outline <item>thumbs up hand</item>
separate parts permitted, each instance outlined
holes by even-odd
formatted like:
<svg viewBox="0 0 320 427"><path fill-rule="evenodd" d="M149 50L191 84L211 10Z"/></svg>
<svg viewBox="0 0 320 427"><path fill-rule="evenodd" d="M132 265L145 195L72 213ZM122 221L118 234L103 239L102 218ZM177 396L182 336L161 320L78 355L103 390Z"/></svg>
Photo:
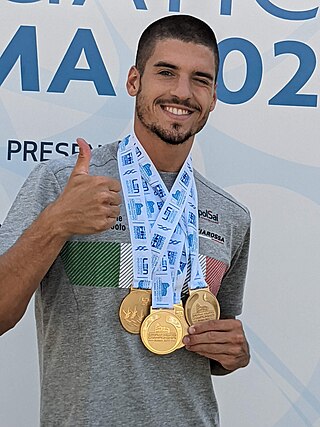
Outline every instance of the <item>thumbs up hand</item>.
<svg viewBox="0 0 320 427"><path fill-rule="evenodd" d="M79 147L79 152L77 161L75 165L72 173L71 176L73 175L74 176L83 174L85 175L89 175L89 167L91 156L91 150L89 146L85 140L81 138L77 138L77 143Z"/></svg>
<svg viewBox="0 0 320 427"><path fill-rule="evenodd" d="M115 224L120 212L120 208L121 198L119 194L121 190L121 185L119 181L110 177L102 176L89 176L89 167L91 156L91 151L89 146L84 139L78 138L77 141L80 150L77 161L75 165L64 190L54 203L51 206L52 214L56 216L55 224L60 228L60 234L66 239L77 234L92 234L101 232L107 230Z"/></svg>

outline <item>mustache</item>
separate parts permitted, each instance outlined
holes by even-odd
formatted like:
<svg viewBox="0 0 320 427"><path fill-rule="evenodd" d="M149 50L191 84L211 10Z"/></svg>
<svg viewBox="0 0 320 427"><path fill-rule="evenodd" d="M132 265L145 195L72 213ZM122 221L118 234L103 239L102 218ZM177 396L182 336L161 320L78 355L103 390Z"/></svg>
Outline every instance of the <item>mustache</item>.
<svg viewBox="0 0 320 427"><path fill-rule="evenodd" d="M193 103L186 99L187 100L182 100L177 97L170 97L172 98L168 98L164 99L165 98L159 99L157 100L156 104L173 104L181 106L179 107L184 107L195 110L200 111L201 109L199 106L199 105Z"/></svg>

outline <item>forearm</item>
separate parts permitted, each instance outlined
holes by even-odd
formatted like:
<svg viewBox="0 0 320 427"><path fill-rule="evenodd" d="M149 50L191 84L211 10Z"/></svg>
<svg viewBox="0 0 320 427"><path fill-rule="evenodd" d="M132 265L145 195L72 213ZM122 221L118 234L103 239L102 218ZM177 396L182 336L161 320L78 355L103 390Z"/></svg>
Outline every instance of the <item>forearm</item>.
<svg viewBox="0 0 320 427"><path fill-rule="evenodd" d="M26 230L12 247L0 257L0 335L13 327L21 319L34 292L56 258L65 243L66 238L61 232L59 224L52 211L52 206L50 205L43 211L30 227Z"/></svg>

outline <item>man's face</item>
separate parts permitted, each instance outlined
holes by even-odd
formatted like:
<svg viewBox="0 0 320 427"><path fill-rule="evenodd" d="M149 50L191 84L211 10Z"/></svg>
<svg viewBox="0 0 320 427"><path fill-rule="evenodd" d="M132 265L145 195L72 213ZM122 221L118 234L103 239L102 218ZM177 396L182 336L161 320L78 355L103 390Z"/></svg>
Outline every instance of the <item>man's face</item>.
<svg viewBox="0 0 320 427"><path fill-rule="evenodd" d="M128 78L127 87L129 94L136 97L136 124L145 130L154 134L169 144L180 144L188 140L203 128L208 118L210 112L214 109L216 102L216 93L214 81L216 71L215 66L214 54L207 46L191 43L187 43L174 39L167 39L157 42L153 55L147 61L142 77L135 67L131 68Z"/></svg>

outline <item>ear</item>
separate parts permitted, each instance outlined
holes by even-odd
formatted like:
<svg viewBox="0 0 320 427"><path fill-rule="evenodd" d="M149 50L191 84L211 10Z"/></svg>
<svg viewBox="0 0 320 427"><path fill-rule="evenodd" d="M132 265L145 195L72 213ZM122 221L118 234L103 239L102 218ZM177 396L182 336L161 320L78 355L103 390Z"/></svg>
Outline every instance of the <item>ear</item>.
<svg viewBox="0 0 320 427"><path fill-rule="evenodd" d="M127 91L130 96L136 96L139 90L140 84L140 74L138 70L135 66L132 66L129 71L127 80L126 85Z"/></svg>
<svg viewBox="0 0 320 427"><path fill-rule="evenodd" d="M210 111L211 113L214 109L216 105L217 99L217 93L216 88L217 90L217 84L215 84L214 87L214 92L212 98L212 100L210 106Z"/></svg>

